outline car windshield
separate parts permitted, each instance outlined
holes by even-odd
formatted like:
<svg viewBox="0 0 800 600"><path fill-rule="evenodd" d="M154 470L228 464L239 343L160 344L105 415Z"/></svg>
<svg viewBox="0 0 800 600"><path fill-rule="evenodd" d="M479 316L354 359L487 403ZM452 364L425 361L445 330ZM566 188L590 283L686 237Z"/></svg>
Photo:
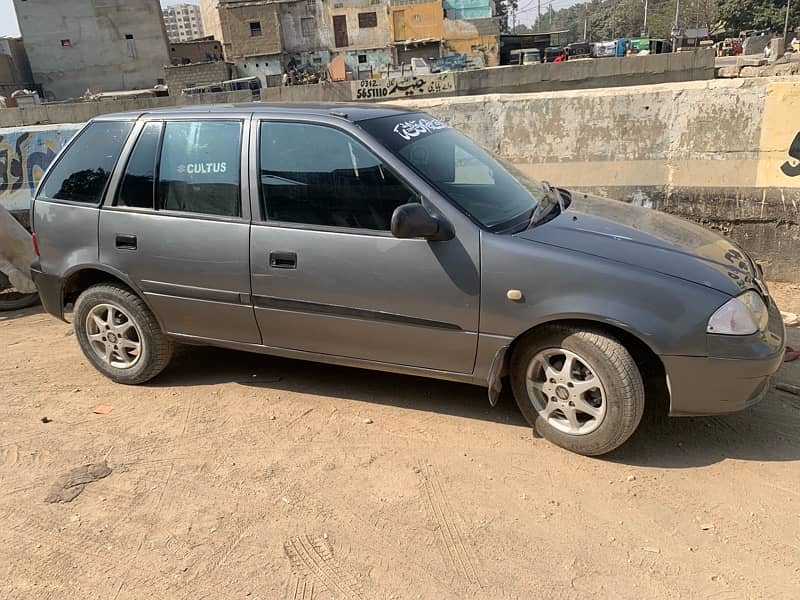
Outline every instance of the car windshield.
<svg viewBox="0 0 800 600"><path fill-rule="evenodd" d="M441 122L422 113L387 117L360 122L360 126L376 137L387 147L474 220L490 231L498 233L517 230L526 226L540 202L545 198L547 191L541 183L530 178L508 163L486 152L465 136Z"/></svg>

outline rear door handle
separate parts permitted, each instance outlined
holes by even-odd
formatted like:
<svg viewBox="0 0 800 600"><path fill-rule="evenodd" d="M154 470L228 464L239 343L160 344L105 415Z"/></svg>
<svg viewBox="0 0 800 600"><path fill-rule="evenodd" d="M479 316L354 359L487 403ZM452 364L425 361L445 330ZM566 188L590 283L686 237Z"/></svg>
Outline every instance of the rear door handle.
<svg viewBox="0 0 800 600"><path fill-rule="evenodd" d="M297 269L297 254L293 252L271 252L269 255L269 265L271 268L282 269Z"/></svg>
<svg viewBox="0 0 800 600"><path fill-rule="evenodd" d="M123 234L116 234L115 241L115 245L117 249L136 250L137 248L137 238L135 235Z"/></svg>

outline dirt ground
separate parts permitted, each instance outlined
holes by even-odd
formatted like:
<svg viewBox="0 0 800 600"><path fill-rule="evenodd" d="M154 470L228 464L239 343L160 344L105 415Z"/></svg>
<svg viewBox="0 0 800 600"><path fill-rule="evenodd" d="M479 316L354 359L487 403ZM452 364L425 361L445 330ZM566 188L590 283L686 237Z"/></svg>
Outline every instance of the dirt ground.
<svg viewBox="0 0 800 600"><path fill-rule="evenodd" d="M508 395L491 411L482 388L205 348L183 349L169 369L149 386L125 387L106 381L83 360L69 326L33 309L0 315L0 599L84 599L431 599L714 598L798 598L800 592L800 397L773 389L767 401L739 415L704 419L648 420L626 446L602 459L582 458L534 438ZM45 504L52 483L75 467L105 460L114 471L67 504ZM800 286L772 285L781 307L800 314ZM778 381L800 384L800 360L779 372ZM800 329L793 328L790 343L800 347ZM99 404L113 407L111 414L93 414Z"/></svg>

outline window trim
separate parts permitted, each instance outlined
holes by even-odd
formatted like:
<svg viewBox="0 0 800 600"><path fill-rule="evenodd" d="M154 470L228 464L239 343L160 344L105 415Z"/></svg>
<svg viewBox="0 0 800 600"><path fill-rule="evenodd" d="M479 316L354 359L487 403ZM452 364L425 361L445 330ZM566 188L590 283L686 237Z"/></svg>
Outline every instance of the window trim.
<svg viewBox="0 0 800 600"><path fill-rule="evenodd" d="M329 128L339 132L360 143L363 147L380 160L383 167L422 202L424 194L414 186L404 177L364 140L348 130L331 123L306 119L265 118L254 116L251 126L251 146L252 166L251 177L257 193L251 195L257 205L257 211L252 218L252 225L307 231L314 231L376 237L394 237L391 230L382 230L280 221L269 219L266 213L267 204L266 199L262 202L262 188L260 179L261 139L261 124L270 123L309 125ZM428 242L422 239L418 241Z"/></svg>
<svg viewBox="0 0 800 600"><path fill-rule="evenodd" d="M32 204L39 200L52 203L91 208L100 208L106 203L111 187L114 183L120 161L127 157L132 136L137 129L137 120L125 119L100 119L91 121L71 138L49 166L34 194ZM128 123L132 125L127 137L120 148L120 152L112 168L108 179L98 201L93 203L80 202L72 200L49 198L44 193L46 185L53 173L58 167L74 144L94 125L106 123Z"/></svg>
<svg viewBox="0 0 800 600"><path fill-rule="evenodd" d="M120 168L119 177L115 187L114 193L109 197L111 208L125 208L140 211L156 211L156 191L158 179L158 170L164 131L164 122L152 121L147 122L142 122L140 126L135 129L137 133L132 146L125 159L124 164ZM158 134L157 149L154 161L154 178L151 193L151 208L144 207L120 206L117 204L122 190L127 169L135 151L139 141L142 137L145 129L148 123L157 123L161 126Z"/></svg>

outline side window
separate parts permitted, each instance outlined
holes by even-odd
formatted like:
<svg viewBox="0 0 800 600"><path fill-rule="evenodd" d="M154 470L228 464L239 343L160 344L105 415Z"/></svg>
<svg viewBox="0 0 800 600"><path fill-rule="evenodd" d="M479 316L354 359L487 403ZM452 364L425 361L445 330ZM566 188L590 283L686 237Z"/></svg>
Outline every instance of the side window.
<svg viewBox="0 0 800 600"><path fill-rule="evenodd" d="M40 194L44 198L90 204L99 204L105 191L109 179L125 142L133 127L133 122L95 122L88 126L70 146L64 155L49 174Z"/></svg>
<svg viewBox="0 0 800 600"><path fill-rule="evenodd" d="M150 122L145 125L141 133L127 164L115 205L120 206L143 208L154 208L154 187L157 155L162 123Z"/></svg>
<svg viewBox="0 0 800 600"><path fill-rule="evenodd" d="M419 199L385 167L380 160L355 139L343 132L326 126L296 123L265 122L260 127L260 179L262 214L272 221L388 231L390 227L393 211L400 205Z"/></svg>
<svg viewBox="0 0 800 600"><path fill-rule="evenodd" d="M167 122L164 131L159 172L158 209L224 216L240 216L240 165L241 123L237 121L210 121L183 121Z"/></svg>

